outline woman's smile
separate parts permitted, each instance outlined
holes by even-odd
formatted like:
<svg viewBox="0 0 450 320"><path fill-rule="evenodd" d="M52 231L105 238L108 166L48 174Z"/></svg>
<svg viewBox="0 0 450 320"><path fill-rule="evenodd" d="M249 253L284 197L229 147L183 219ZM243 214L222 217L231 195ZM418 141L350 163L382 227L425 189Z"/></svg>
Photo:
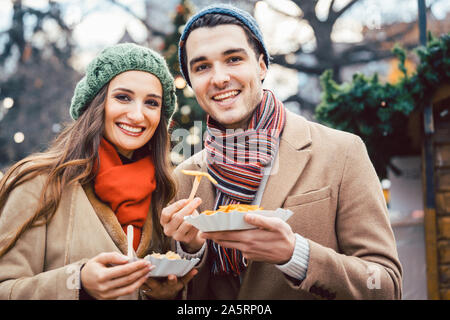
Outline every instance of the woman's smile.
<svg viewBox="0 0 450 320"><path fill-rule="evenodd" d="M132 126L132 125L120 122L118 123L116 123L116 124L121 131L125 134L136 137L142 135L146 128L141 126Z"/></svg>
<svg viewBox="0 0 450 320"><path fill-rule="evenodd" d="M119 153L126 157L131 158L133 152L147 144L151 139L159 124L161 115L163 90L161 83L157 77L150 73L141 71L132 70L120 74L111 80L108 89L105 106L105 128L104 135L107 140L113 144Z"/></svg>

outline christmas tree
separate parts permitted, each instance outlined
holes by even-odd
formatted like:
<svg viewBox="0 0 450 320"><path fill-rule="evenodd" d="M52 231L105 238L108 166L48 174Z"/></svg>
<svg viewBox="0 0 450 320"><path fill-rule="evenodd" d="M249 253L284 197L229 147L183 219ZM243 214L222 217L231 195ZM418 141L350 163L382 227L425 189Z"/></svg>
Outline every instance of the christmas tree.
<svg viewBox="0 0 450 320"><path fill-rule="evenodd" d="M193 6L189 0L181 0L177 6L174 15L173 22L175 27L174 32L165 38L163 53L167 61L169 68L175 79L178 108L173 117L170 126L170 130L172 134L172 146L174 149L172 160L174 163L178 163L188 156L200 150L201 150L203 133L206 127L205 117L205 112L201 109L196 100L193 92L184 79L181 74L178 58L178 43L184 26L189 18L194 12ZM186 152L186 149L191 151Z"/></svg>

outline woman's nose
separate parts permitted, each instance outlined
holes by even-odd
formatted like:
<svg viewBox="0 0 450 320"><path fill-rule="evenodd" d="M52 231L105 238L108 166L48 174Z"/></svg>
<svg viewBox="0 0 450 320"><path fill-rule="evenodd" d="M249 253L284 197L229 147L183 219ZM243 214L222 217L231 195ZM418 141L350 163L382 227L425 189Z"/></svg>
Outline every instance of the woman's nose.
<svg viewBox="0 0 450 320"><path fill-rule="evenodd" d="M127 113L127 117L132 121L135 123L139 123L143 121L144 119L143 107L145 107L140 103L135 103L132 107L130 111Z"/></svg>

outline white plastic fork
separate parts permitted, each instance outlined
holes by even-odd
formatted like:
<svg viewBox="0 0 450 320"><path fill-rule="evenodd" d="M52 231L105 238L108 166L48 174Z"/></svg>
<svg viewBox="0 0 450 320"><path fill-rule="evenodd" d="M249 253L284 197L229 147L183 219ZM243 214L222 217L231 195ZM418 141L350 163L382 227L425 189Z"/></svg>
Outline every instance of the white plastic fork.
<svg viewBox="0 0 450 320"><path fill-rule="evenodd" d="M128 225L127 228L127 241L128 245L127 250L127 255L131 262L132 261L137 257L133 247L134 235L134 229L133 225Z"/></svg>

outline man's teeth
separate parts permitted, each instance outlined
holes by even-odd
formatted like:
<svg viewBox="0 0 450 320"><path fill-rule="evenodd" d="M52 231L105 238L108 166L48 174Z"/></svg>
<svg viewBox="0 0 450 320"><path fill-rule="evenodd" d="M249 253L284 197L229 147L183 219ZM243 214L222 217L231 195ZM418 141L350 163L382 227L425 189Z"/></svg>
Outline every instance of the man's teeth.
<svg viewBox="0 0 450 320"><path fill-rule="evenodd" d="M233 96L236 96L239 92L238 90L234 90L229 92L228 92L214 96L213 99L216 100L223 100L229 98Z"/></svg>
<svg viewBox="0 0 450 320"><path fill-rule="evenodd" d="M129 126L125 124L119 123L118 126L125 130L135 133L139 133L143 131L144 128L138 128Z"/></svg>

